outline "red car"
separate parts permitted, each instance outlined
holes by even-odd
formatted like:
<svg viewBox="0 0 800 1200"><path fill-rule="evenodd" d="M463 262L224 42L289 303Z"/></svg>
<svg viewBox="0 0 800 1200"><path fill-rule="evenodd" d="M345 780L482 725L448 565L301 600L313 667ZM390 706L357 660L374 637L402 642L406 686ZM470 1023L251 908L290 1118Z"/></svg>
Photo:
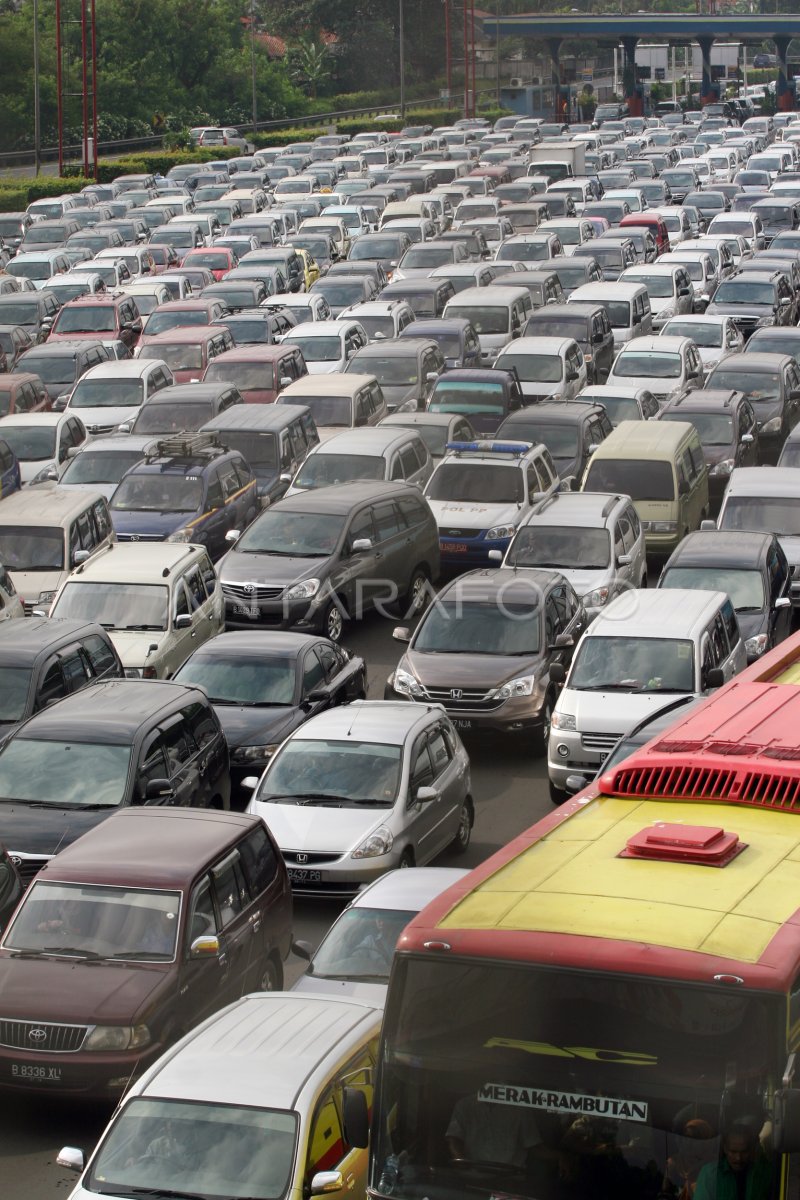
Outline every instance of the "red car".
<svg viewBox="0 0 800 1200"><path fill-rule="evenodd" d="M206 248L197 248L188 252L184 258L183 267L201 266L210 270L216 282L222 280L228 272L238 265L239 259L233 250L219 245Z"/></svg>

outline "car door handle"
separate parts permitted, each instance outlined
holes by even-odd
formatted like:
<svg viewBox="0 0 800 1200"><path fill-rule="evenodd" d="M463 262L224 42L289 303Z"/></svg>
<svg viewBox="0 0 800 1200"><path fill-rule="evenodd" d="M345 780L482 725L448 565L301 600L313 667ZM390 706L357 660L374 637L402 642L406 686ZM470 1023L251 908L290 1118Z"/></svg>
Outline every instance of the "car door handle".
<svg viewBox="0 0 800 1200"><path fill-rule="evenodd" d="M253 917L250 922L254 933L260 929L261 925L261 917Z"/></svg>

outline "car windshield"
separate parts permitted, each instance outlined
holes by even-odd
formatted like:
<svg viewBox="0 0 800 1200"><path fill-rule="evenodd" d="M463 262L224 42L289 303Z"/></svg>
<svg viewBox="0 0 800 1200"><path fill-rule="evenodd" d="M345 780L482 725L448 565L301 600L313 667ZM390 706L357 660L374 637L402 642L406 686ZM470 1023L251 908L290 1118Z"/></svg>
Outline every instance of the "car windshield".
<svg viewBox="0 0 800 1200"><path fill-rule="evenodd" d="M64 566L64 532L57 527L52 528L32 526L4 526L0 527L0 560L7 569L13 572L34 571L61 571Z"/></svg>
<svg viewBox="0 0 800 1200"><path fill-rule="evenodd" d="M402 931L415 914L416 910L377 909L364 906L354 906L346 909L332 927L317 950L306 974L317 978L366 981L387 984L395 946Z"/></svg>
<svg viewBox="0 0 800 1200"><path fill-rule="evenodd" d="M775 289L772 284L749 281L747 275L721 283L714 295L714 304L754 304L773 305L775 301Z"/></svg>
<svg viewBox="0 0 800 1200"><path fill-rule="evenodd" d="M395 333L394 322L391 315L364 315L358 311L357 318L371 340L379 333L386 338L393 338Z"/></svg>
<svg viewBox="0 0 800 1200"><path fill-rule="evenodd" d="M559 355L530 353L508 353L503 355L501 363L505 369L516 369L520 380L524 382L560 382L564 375L565 360Z"/></svg>
<svg viewBox="0 0 800 1200"><path fill-rule="evenodd" d="M632 279L637 283L643 284L647 289L650 298L672 298L676 291L674 275L646 275L637 272Z"/></svg>
<svg viewBox="0 0 800 1200"><path fill-rule="evenodd" d="M276 435L272 433L264 433L253 430L242 431L234 430L218 430L219 436L229 450L238 451L253 469L276 469L278 464Z"/></svg>
<svg viewBox="0 0 800 1200"><path fill-rule="evenodd" d="M624 420L641 420L641 409L635 397L631 397L608 395L597 395L592 397L593 401L604 407L611 423L615 425Z"/></svg>
<svg viewBox="0 0 800 1200"><path fill-rule="evenodd" d="M20 461L39 461L51 459L55 456L56 436L56 427L51 425L40 427L36 425L22 425L18 426L8 423L2 427L2 437Z"/></svg>
<svg viewBox="0 0 800 1200"><path fill-rule="evenodd" d="M384 457L351 453L333 453L319 452L308 457L295 478L293 486L306 489L312 489L364 479L381 480L387 477L387 461Z"/></svg>
<svg viewBox="0 0 800 1200"><path fill-rule="evenodd" d="M129 1196L169 1196L259 1200L277 1200L286 1193L294 1164L297 1135L297 1117L293 1112L218 1103L135 1097L121 1109L94 1159L87 1184L90 1192Z"/></svg>
<svg viewBox="0 0 800 1200"><path fill-rule="evenodd" d="M169 961L174 959L177 935L180 922L181 900L180 893L87 884L79 885L34 881L4 939L4 948L30 954L43 953L128 961Z"/></svg>
<svg viewBox="0 0 800 1200"><path fill-rule="evenodd" d="M0 723L14 723L22 720L25 715L27 700L31 679L31 672L29 668L2 666L0 670Z"/></svg>
<svg viewBox="0 0 800 1200"><path fill-rule="evenodd" d="M501 245L496 255L497 261L515 261L532 262L545 260L550 257L550 246L547 241L535 242L520 242L509 240ZM465 315L472 320L470 312L456 312L451 309L448 315ZM504 333L507 329L507 325L499 331Z"/></svg>
<svg viewBox="0 0 800 1200"><path fill-rule="evenodd" d="M204 377L207 382L217 381L235 385L241 391L273 390L275 386L274 379L274 367L272 363L256 361L257 362L213 361L208 368Z"/></svg>
<svg viewBox="0 0 800 1200"><path fill-rule="evenodd" d="M284 657L268 658L264 655L250 658L242 654L232 654L227 660L219 649L212 654L198 653L192 656L175 677L180 684L198 686L205 690L212 704L256 707L290 705L294 702L296 664L293 659Z"/></svg>
<svg viewBox="0 0 800 1200"><path fill-rule="evenodd" d="M56 355L45 355L39 356L29 350L18 362L17 369L37 375L46 386L66 388L74 383L76 375L76 364L74 355L67 353Z"/></svg>
<svg viewBox="0 0 800 1200"><path fill-rule="evenodd" d="M350 261L387 259L391 260L397 258L401 250L402 239L396 236L389 237L360 238L355 241L348 256Z"/></svg>
<svg viewBox="0 0 800 1200"><path fill-rule="evenodd" d="M142 404L144 387L142 379L95 379L83 377L78 383L70 398L70 409L86 409L104 407L136 407Z"/></svg>
<svg viewBox="0 0 800 1200"><path fill-rule="evenodd" d="M407 251L400 263L400 268L424 268L431 270L454 261L454 251L452 247L418 245Z"/></svg>
<svg viewBox="0 0 800 1200"><path fill-rule="evenodd" d="M584 484L584 490L591 491L619 493L630 496L633 500L646 501L652 500L669 501L674 500L674 483L670 464L666 462L605 459L594 457L591 462Z"/></svg>
<svg viewBox="0 0 800 1200"><path fill-rule="evenodd" d="M12 259L4 268L7 273L16 277L27 278L33 280L46 280L54 273L53 266L49 261L28 260L20 259L16 260Z"/></svg>
<svg viewBox="0 0 800 1200"><path fill-rule="evenodd" d="M688 320L674 319L666 323L662 331L663 335L676 336L683 336L691 338L697 346L707 348L718 348L722 346L722 339L723 329L721 324Z"/></svg>
<svg viewBox="0 0 800 1200"><path fill-rule="evenodd" d="M315 260L320 261L329 261L331 257L331 244L328 238L320 238L293 236L291 240L291 245L299 249L303 249L310 253ZM351 252L350 258L355 257Z"/></svg>
<svg viewBox="0 0 800 1200"><path fill-rule="evenodd" d="M608 530L599 528L582 528L567 526L545 526L537 524L523 527L517 534L509 550L507 563L520 567L541 567L546 568L590 570L606 569L610 566L611 550Z"/></svg>
<svg viewBox="0 0 800 1200"><path fill-rule="evenodd" d="M465 381L448 382L446 377L437 382L434 392L428 405L428 410L434 412L463 413L468 414L476 412L504 415L506 410L502 383L494 384L482 381Z"/></svg>
<svg viewBox="0 0 800 1200"><path fill-rule="evenodd" d="M615 362L613 370L615 376L622 378L632 378L649 377L655 379L676 379L681 377L683 362L680 354L653 350L642 352L624 350Z"/></svg>
<svg viewBox="0 0 800 1200"><path fill-rule="evenodd" d="M337 362L341 360L344 354L342 337L335 335L308 336L290 334L284 341L300 347L306 362Z"/></svg>
<svg viewBox="0 0 800 1200"><path fill-rule="evenodd" d="M788 497L754 496L734 496L730 497L720 516L720 528L731 530L747 530L774 533L779 536L800 536L800 498Z"/></svg>
<svg viewBox="0 0 800 1200"><path fill-rule="evenodd" d="M288 741L272 762L262 778L255 799L262 802L284 804L312 804L337 808L349 807L392 808L398 795L402 762L402 745L348 739L349 741L297 738Z"/></svg>
<svg viewBox="0 0 800 1200"><path fill-rule="evenodd" d="M793 221L794 209L793 205L765 206L759 203L757 213L765 227L793 230L794 226Z"/></svg>
<svg viewBox="0 0 800 1200"><path fill-rule="evenodd" d="M90 445L74 457L69 463L59 481L60 485L117 484L125 473L142 459L144 452L140 450L92 450Z"/></svg>
<svg viewBox="0 0 800 1200"><path fill-rule="evenodd" d="M787 440L781 452L779 465L783 467L796 467L800 466L800 442Z"/></svg>
<svg viewBox="0 0 800 1200"><path fill-rule="evenodd" d="M420 626L413 643L414 653L483 655L494 656L522 656L538 654L541 645L539 600L532 588L529 602L520 602L504 597L501 603L483 603L466 600L459 595L454 601L438 601L430 607Z"/></svg>
<svg viewBox="0 0 800 1200"><path fill-rule="evenodd" d="M771 336L770 330L760 330L755 333L748 344L748 351L763 353L788 354L800 359L800 329L792 329L784 328L775 336Z"/></svg>
<svg viewBox="0 0 800 1200"><path fill-rule="evenodd" d="M674 692L694 692L693 644L690 640L663 638L612 636L588 636L578 645L568 685L571 689L599 691L612 690L635 692L663 691Z"/></svg>
<svg viewBox="0 0 800 1200"><path fill-rule="evenodd" d="M161 312L157 310L150 315L147 325L147 337L168 332L176 328L188 326L204 326L209 324L209 312L204 309L192 309L169 310Z"/></svg>
<svg viewBox="0 0 800 1200"><path fill-rule="evenodd" d="M371 354L363 358L357 357L351 361L352 370L357 373L365 372L376 376L381 386L413 386L419 381L417 353L413 353L388 356L384 358L376 357Z"/></svg>
<svg viewBox="0 0 800 1200"><path fill-rule="evenodd" d="M80 304L73 308L68 306L62 309L54 325L54 331L60 335L65 333L104 332L112 332L116 329L115 310L114 306L88 305Z"/></svg>
<svg viewBox="0 0 800 1200"><path fill-rule="evenodd" d="M455 305L451 302L447 309L447 317L462 318L469 320L478 334L508 334L510 317L510 306L503 307L465 306Z"/></svg>
<svg viewBox="0 0 800 1200"><path fill-rule="evenodd" d="M326 557L334 551L340 539L345 519L339 515L330 515L321 513L272 510L264 513L249 527L236 545L236 551L290 557Z"/></svg>
<svg viewBox="0 0 800 1200"><path fill-rule="evenodd" d="M599 297L595 300L599 304L606 310L612 328L617 328L628 329L630 325L630 303L627 301L611 301Z"/></svg>
<svg viewBox="0 0 800 1200"><path fill-rule="evenodd" d="M139 357L143 359L159 359L165 362L173 372L190 370L203 371L203 354L201 345L187 343L146 344L141 347ZM155 314L148 319L148 334L150 326Z"/></svg>
<svg viewBox="0 0 800 1200"><path fill-rule="evenodd" d="M727 593L737 611L761 611L766 606L763 575L758 569L728 568L716 565L712 567L671 567L663 574L659 583L659 587L711 591L719 591Z"/></svg>
<svg viewBox="0 0 800 1200"><path fill-rule="evenodd" d="M165 631L168 626L168 590L166 586L141 584L80 581L67 581L50 615L62 618L76 618L99 623L108 629Z"/></svg>
<svg viewBox="0 0 800 1200"><path fill-rule="evenodd" d="M200 479L176 474L147 473L132 473L122 479L112 498L111 507L114 512L195 512L200 509L203 497L202 483Z"/></svg>
<svg viewBox="0 0 800 1200"><path fill-rule="evenodd" d="M7 743L0 754L0 802L27 802L64 808L91 806L118 806L125 797L131 750L130 745L52 740L17 737Z"/></svg>
<svg viewBox="0 0 800 1200"><path fill-rule="evenodd" d="M668 421L690 421L697 431L702 445L707 446L729 446L734 440L733 423L731 416L725 413L711 412L684 412L680 410L663 413L661 419Z"/></svg>
<svg viewBox="0 0 800 1200"><path fill-rule="evenodd" d="M164 434L196 431L214 416L213 405L209 402L191 402L176 404L151 402L142 406L136 418L134 429L137 434Z"/></svg>
<svg viewBox="0 0 800 1200"><path fill-rule="evenodd" d="M426 494L430 500L493 504L504 504L521 503L524 499L523 474L519 467L483 462L452 462L440 465L431 478Z"/></svg>
<svg viewBox="0 0 800 1200"><path fill-rule="evenodd" d="M781 390L781 377L779 373L771 371L751 371L741 368L735 370L724 368L713 371L713 388L741 390L751 402L757 404L761 401L774 401L780 398Z"/></svg>
<svg viewBox="0 0 800 1200"><path fill-rule="evenodd" d="M314 293L321 293L325 297L329 304L338 307L346 307L364 299L364 286L363 277L356 276L350 279L340 276L323 279L321 285L314 285Z"/></svg>

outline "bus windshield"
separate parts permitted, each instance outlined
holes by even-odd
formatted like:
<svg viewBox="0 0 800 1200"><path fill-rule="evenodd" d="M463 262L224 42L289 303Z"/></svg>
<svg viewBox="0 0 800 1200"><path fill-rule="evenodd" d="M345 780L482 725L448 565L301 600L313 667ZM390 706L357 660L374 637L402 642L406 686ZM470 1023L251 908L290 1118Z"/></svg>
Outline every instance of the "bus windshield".
<svg viewBox="0 0 800 1200"><path fill-rule="evenodd" d="M536 1200L615 1200L622 1197L649 1200L679 1193L679 1163L691 1153L693 1179L705 1174L703 1195L728 1195L717 1182L721 1149L719 1112L729 1103L753 1140L763 1121L761 1095L781 1073L778 1033L785 1018L778 996L686 984L501 962L420 959L402 956L396 963L384 1032L383 1065L373 1122L371 1189L383 1196L455 1200L465 1195L529 1197ZM774 1194L779 1172L761 1158L757 1188L748 1194L763 1200Z"/></svg>

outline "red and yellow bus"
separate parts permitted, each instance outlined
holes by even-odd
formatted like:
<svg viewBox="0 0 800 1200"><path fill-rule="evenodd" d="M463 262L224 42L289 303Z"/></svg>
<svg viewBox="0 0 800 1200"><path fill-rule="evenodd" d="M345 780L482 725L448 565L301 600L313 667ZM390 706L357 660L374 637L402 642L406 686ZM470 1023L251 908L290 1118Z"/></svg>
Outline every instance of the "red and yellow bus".
<svg viewBox="0 0 800 1200"><path fill-rule="evenodd" d="M407 1199L654 1200L661 1197L773 1200L800 1195L800 1127L793 1055L800 1043L800 639L798 634L724 687L671 728L516 839L422 911L401 937L390 983L372 1125L370 1193ZM736 1146L746 1146L745 1176L732 1169Z"/></svg>

